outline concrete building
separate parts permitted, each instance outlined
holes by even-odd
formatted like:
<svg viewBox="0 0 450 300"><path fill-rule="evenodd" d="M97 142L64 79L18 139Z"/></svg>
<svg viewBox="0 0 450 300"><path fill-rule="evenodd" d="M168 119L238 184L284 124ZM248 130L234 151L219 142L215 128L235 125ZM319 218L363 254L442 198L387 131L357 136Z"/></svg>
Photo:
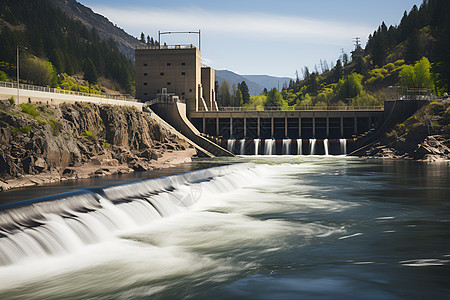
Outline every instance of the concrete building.
<svg viewBox="0 0 450 300"><path fill-rule="evenodd" d="M214 96L214 89L215 73L214 69L207 67L202 70L200 50L192 45L182 46L155 46L139 47L135 50L136 70L136 97L142 101L149 101L158 97L163 91L169 94L175 94L180 99L185 101L188 115L192 112L197 111L207 111L217 108Z"/></svg>

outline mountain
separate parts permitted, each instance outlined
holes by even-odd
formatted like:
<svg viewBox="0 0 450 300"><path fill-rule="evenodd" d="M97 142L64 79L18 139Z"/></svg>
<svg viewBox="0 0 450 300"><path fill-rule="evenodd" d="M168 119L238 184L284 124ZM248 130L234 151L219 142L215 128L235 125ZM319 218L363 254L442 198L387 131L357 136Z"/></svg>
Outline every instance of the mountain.
<svg viewBox="0 0 450 300"><path fill-rule="evenodd" d="M285 77L277 77L265 75L240 75L228 70L216 70L216 79L219 85L220 86L224 80L228 81L230 85L235 84L242 83L240 82L245 81L249 89L250 95L255 96L260 95L265 87L268 91L274 87L281 89L284 83L289 84L291 78Z"/></svg>
<svg viewBox="0 0 450 300"><path fill-rule="evenodd" d="M242 76L262 86L268 90L273 89L271 88L275 87L279 90L281 90L282 89L284 85L288 86L291 79L293 78L285 77L277 77L265 75L244 75Z"/></svg>
<svg viewBox="0 0 450 300"><path fill-rule="evenodd" d="M249 89L249 91L250 95L254 96L256 95L260 95L264 88L264 87L255 82L254 82L243 76L227 70L216 70L216 80L218 81L219 87L225 79L229 82L230 87L234 84L238 85L237 84L243 82L241 81L245 81Z"/></svg>
<svg viewBox="0 0 450 300"><path fill-rule="evenodd" d="M115 41L120 52L124 54L129 60L134 61L134 51L136 46L142 46L144 44L134 37L130 35L120 28L115 25L102 15L95 13L89 8L81 4L75 0L50 0L53 4L64 12L68 16L72 19L79 21L84 25L90 29L95 27L95 29L102 40L106 40L111 38Z"/></svg>
<svg viewBox="0 0 450 300"><path fill-rule="evenodd" d="M21 78L23 82L33 84L46 85L85 92L89 92L92 88L97 91L102 88L96 84L100 81L104 82L108 81L114 90L133 94L134 65L118 48L117 44L112 38L102 39L99 34L100 31L89 27L79 20L68 16L58 7L54 4L56 0L2 0L0 7L0 77L15 78L16 66L16 46L20 47ZM90 10L78 5L72 0L66 0L66 4L78 9L80 15L88 15ZM79 82L84 87L76 87L74 82L65 75L82 77L84 82ZM105 18L97 15L99 24L107 22Z"/></svg>

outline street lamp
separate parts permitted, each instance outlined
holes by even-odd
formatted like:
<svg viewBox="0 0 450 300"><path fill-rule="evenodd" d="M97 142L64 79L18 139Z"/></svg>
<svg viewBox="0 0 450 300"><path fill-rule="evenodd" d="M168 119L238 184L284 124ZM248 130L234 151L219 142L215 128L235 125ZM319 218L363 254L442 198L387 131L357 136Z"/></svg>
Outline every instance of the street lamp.
<svg viewBox="0 0 450 300"><path fill-rule="evenodd" d="M20 94L19 79L19 73L20 75L19 68L19 47L17 44L17 69L16 67L17 71L17 105L19 105L20 100L19 96L20 98ZM24 49L29 49L26 47L24 47Z"/></svg>

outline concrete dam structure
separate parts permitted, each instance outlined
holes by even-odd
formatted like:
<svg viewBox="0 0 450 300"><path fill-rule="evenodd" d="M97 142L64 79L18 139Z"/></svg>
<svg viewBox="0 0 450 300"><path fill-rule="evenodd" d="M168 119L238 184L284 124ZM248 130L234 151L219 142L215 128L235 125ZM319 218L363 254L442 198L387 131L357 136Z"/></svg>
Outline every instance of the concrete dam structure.
<svg viewBox="0 0 450 300"><path fill-rule="evenodd" d="M246 110L242 108L218 107L215 97L215 69L201 65L201 52L192 45L170 45L141 47L136 49L136 96L146 103L149 107L180 132L212 154L218 156L229 156L235 154L274 154L344 154L361 146L380 129L386 130L390 126L407 118L427 101L397 100L386 101L384 106L364 107L309 107L287 110L280 108L276 110Z"/></svg>

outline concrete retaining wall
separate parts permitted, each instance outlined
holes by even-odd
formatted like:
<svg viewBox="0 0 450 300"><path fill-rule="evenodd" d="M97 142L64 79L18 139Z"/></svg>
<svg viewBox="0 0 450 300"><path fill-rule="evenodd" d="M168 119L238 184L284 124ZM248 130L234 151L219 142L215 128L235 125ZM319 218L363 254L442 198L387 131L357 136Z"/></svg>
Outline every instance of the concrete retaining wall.
<svg viewBox="0 0 450 300"><path fill-rule="evenodd" d="M34 102L40 102L48 104L59 104L66 103L85 102L89 102L99 104L104 104L126 106L133 106L141 110L145 104L139 102L120 100L116 100L98 97L83 96L70 94L56 93L37 91L27 90L21 89L19 103ZM17 101L17 88L0 87L0 99L6 99L12 96Z"/></svg>

